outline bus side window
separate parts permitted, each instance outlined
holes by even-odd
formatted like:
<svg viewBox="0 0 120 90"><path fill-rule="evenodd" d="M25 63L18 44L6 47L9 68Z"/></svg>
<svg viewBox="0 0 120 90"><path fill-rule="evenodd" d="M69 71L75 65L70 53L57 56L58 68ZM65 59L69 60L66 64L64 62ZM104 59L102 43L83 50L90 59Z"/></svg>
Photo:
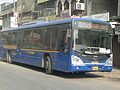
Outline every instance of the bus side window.
<svg viewBox="0 0 120 90"><path fill-rule="evenodd" d="M18 34L18 38L17 47L19 48L23 48L24 38L23 34L24 36L24 31L19 31Z"/></svg>
<svg viewBox="0 0 120 90"><path fill-rule="evenodd" d="M24 31L23 37L24 39L22 47L25 48L30 49L31 48L30 45L31 42L30 41L29 43L30 39L29 37L32 31L33 30L28 30Z"/></svg>
<svg viewBox="0 0 120 90"><path fill-rule="evenodd" d="M17 38L18 40L17 36L17 32L13 32L12 35L12 45L17 45Z"/></svg>
<svg viewBox="0 0 120 90"><path fill-rule="evenodd" d="M59 31L57 27L53 27L49 30L51 30L50 41L50 49L53 50L58 50L58 43L59 39L58 41L59 35Z"/></svg>
<svg viewBox="0 0 120 90"><path fill-rule="evenodd" d="M34 29L32 34L31 32L32 40L33 44L34 42L33 47L36 49L40 49L41 47L41 42L40 44L41 40L41 34L40 36L41 30L37 29L35 29Z"/></svg>

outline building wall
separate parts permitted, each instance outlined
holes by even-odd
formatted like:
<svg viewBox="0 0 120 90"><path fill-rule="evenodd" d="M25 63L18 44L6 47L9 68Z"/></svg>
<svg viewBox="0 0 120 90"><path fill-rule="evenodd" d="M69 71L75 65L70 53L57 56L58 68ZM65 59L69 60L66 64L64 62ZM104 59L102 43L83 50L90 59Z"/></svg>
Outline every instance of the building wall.
<svg viewBox="0 0 120 90"><path fill-rule="evenodd" d="M86 0L86 11L87 9L86 13L87 15L94 14L102 13L106 12L110 12L110 16L116 16L117 14L117 12L118 0Z"/></svg>
<svg viewBox="0 0 120 90"><path fill-rule="evenodd" d="M117 14L117 0L93 0L92 4L92 8L93 14L98 13L106 12L110 12L110 16L116 16Z"/></svg>
<svg viewBox="0 0 120 90"><path fill-rule="evenodd" d="M113 38L113 65L116 67L120 67L120 42L118 42L118 35L115 35ZM119 19L120 15L120 0L118 0L118 6L117 13L116 17L117 15L116 19L117 17L119 18L114 20L117 21L119 24L120 22L120 17ZM120 27L116 29L119 31L120 29ZM117 28L117 25L116 26Z"/></svg>
<svg viewBox="0 0 120 90"><path fill-rule="evenodd" d="M1 14L1 4L0 6L0 16Z"/></svg>
<svg viewBox="0 0 120 90"><path fill-rule="evenodd" d="M85 6L84 3L85 5L85 0L57 0L56 7L56 15L61 16L62 13L65 14L69 13L68 14L68 16L79 16L80 17L84 15L84 10ZM78 6L78 4L79 4L79 5ZM60 10L60 8L61 8L61 9ZM62 12L61 12L61 11L62 11ZM67 16L67 15L66 15L66 16Z"/></svg>
<svg viewBox="0 0 120 90"><path fill-rule="evenodd" d="M39 3L37 4L38 14L39 17L48 16L55 15L56 1L57 0L50 0L50 1L42 3Z"/></svg>
<svg viewBox="0 0 120 90"><path fill-rule="evenodd" d="M10 27L10 17L14 16L13 15L14 8L14 4L13 3L11 4L7 3L3 3L1 6L1 14L3 25L3 27Z"/></svg>
<svg viewBox="0 0 120 90"><path fill-rule="evenodd" d="M118 35L115 35L113 38L113 66L118 67L120 67L120 41L118 44Z"/></svg>
<svg viewBox="0 0 120 90"><path fill-rule="evenodd" d="M1 14L4 15L5 15L14 11L14 4L13 3L11 4L7 3L3 3L1 6Z"/></svg>
<svg viewBox="0 0 120 90"><path fill-rule="evenodd" d="M34 9L35 4L35 0L17 0L17 11L18 13L30 11Z"/></svg>
<svg viewBox="0 0 120 90"><path fill-rule="evenodd" d="M10 15L8 13L7 15L5 15L2 17L3 19L2 18L3 22L3 27L10 27Z"/></svg>
<svg viewBox="0 0 120 90"><path fill-rule="evenodd" d="M32 15L33 13L31 12L35 10L35 4L36 0L17 0L17 5L16 12L18 13L17 22L20 26L21 24L31 22L33 18L32 19Z"/></svg>

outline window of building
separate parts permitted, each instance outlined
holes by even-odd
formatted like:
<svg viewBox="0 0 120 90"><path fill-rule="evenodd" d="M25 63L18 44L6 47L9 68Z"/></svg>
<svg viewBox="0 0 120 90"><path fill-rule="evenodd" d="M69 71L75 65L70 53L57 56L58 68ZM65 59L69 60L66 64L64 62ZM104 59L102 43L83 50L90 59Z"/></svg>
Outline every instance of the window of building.
<svg viewBox="0 0 120 90"><path fill-rule="evenodd" d="M59 1L58 6L58 15L59 17L62 10L62 5L61 1Z"/></svg>
<svg viewBox="0 0 120 90"><path fill-rule="evenodd" d="M69 2L66 0L64 4L64 10L69 10Z"/></svg>
<svg viewBox="0 0 120 90"><path fill-rule="evenodd" d="M80 3L84 3L84 0L80 0Z"/></svg>

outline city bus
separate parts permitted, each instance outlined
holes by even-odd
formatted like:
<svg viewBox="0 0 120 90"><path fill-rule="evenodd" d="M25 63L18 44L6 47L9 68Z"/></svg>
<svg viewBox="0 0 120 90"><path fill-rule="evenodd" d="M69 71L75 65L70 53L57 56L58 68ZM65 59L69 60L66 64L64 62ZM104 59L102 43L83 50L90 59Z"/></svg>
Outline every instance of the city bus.
<svg viewBox="0 0 120 90"><path fill-rule="evenodd" d="M20 26L21 27L7 29L3 29L0 31L1 41L1 47L5 48L0 50L2 54L2 58L3 58L9 63L16 62L44 68L46 73L51 74L53 70L64 72L92 72L96 71L103 72L110 72L112 69L112 30L111 25L107 22L85 18L67 18L69 19L65 19L45 22L40 22L40 21Z"/></svg>

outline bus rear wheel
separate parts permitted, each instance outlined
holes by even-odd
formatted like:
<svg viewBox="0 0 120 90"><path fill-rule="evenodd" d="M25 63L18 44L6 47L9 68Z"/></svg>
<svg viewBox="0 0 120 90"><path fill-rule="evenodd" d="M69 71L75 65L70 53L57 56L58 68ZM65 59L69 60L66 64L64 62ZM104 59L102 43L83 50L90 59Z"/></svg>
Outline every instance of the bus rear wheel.
<svg viewBox="0 0 120 90"><path fill-rule="evenodd" d="M52 74L52 65L51 61L50 56L46 56L45 59L45 72L48 74Z"/></svg>
<svg viewBox="0 0 120 90"><path fill-rule="evenodd" d="M8 63L12 63L11 53L10 50L7 54L7 61Z"/></svg>

